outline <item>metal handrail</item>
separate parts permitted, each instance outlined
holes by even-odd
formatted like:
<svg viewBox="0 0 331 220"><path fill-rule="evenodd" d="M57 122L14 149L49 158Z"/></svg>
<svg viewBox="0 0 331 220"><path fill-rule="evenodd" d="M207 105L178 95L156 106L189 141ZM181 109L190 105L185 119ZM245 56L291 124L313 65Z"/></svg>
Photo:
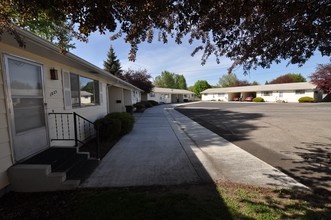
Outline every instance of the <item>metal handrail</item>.
<svg viewBox="0 0 331 220"><path fill-rule="evenodd" d="M49 113L49 115L54 115L56 137L51 139L51 141L75 141L75 147L79 148L79 144L84 145L90 140L95 137L96 139L96 150L97 158L99 158L99 128L95 128L94 123L84 117L80 115L75 112L71 113ZM71 130L73 125L73 138ZM71 121L70 117L71 119L71 114L73 116ZM74 123L69 123L72 121Z"/></svg>

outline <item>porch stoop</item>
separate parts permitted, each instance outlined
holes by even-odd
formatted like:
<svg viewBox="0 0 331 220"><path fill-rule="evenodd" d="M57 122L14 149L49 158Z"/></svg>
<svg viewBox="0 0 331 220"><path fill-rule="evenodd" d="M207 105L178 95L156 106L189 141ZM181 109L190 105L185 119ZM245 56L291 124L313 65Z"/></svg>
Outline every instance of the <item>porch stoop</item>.
<svg viewBox="0 0 331 220"><path fill-rule="evenodd" d="M76 148L58 147L52 147L19 164L13 166L8 169L8 173L11 185L11 190L19 192L38 192L45 191L68 190L77 188L93 171L99 165L99 160L89 158L89 153L77 153Z"/></svg>

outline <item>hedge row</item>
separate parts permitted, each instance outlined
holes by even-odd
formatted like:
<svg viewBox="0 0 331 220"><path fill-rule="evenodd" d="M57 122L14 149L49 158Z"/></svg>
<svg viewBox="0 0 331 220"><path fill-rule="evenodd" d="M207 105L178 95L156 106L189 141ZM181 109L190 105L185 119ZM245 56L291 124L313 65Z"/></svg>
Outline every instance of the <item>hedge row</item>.
<svg viewBox="0 0 331 220"><path fill-rule="evenodd" d="M125 112L114 112L116 113L112 113L108 114L104 117L95 121L94 123L94 127L99 130L99 134L101 139L104 140L112 140L124 135L130 132L133 128L135 121L135 119L133 115L129 113Z"/></svg>
<svg viewBox="0 0 331 220"><path fill-rule="evenodd" d="M153 100L147 100L149 101L145 101L137 102L137 103L133 105L136 109L137 112L142 112L147 108L148 108L158 105L158 102L157 102Z"/></svg>
<svg viewBox="0 0 331 220"><path fill-rule="evenodd" d="M253 102L264 102L264 99L261 97L257 97L253 99Z"/></svg>
<svg viewBox="0 0 331 220"><path fill-rule="evenodd" d="M298 102L299 100L299 103L310 103L314 102L314 98L306 96L299 98Z"/></svg>

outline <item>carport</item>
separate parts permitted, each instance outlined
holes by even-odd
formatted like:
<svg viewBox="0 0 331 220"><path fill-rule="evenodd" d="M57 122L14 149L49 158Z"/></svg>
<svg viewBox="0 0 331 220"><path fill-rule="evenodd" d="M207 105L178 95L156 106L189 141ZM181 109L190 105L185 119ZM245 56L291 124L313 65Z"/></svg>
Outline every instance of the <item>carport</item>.
<svg viewBox="0 0 331 220"><path fill-rule="evenodd" d="M234 98L240 98L241 97L241 93L239 92L229 92L228 95L228 99L229 101L233 101Z"/></svg>
<svg viewBox="0 0 331 220"><path fill-rule="evenodd" d="M256 92L242 92L241 95L244 101L246 99L244 98L250 97L255 98L256 96Z"/></svg>
<svg viewBox="0 0 331 220"><path fill-rule="evenodd" d="M171 102L174 103L179 102L183 102L183 98L184 100L183 95L184 94L171 94Z"/></svg>

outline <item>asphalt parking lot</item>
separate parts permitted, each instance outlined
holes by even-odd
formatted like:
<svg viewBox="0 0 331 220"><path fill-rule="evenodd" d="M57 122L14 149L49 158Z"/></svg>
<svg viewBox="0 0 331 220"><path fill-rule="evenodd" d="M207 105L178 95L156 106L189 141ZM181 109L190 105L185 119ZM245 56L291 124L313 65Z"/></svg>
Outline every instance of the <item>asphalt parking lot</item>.
<svg viewBox="0 0 331 220"><path fill-rule="evenodd" d="M287 103L243 103L233 102L229 103L215 102L198 102L180 106L175 109L217 134L264 161L286 173L302 183L314 189L316 193L324 194L327 193L331 195L331 103L315 103L311 104Z"/></svg>

